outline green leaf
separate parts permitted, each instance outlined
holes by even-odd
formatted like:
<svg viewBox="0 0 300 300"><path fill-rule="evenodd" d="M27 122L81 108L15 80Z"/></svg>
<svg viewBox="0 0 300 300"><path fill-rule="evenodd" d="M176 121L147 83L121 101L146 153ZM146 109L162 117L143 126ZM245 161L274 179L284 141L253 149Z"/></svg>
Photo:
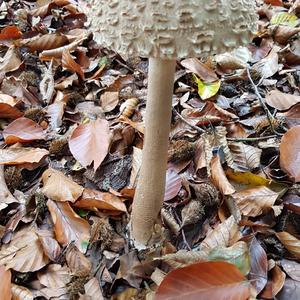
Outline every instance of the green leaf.
<svg viewBox="0 0 300 300"><path fill-rule="evenodd" d="M272 16L271 20L271 24L276 25L283 25L293 27L297 26L298 22L298 18L295 15L284 12L280 12Z"/></svg>
<svg viewBox="0 0 300 300"><path fill-rule="evenodd" d="M247 243L246 243L242 241L235 243L233 246L229 247L219 247L215 249L214 249L209 253L208 258L211 261L226 261L230 263L235 265L244 275L247 275L250 271L250 257L248 248Z"/></svg>
<svg viewBox="0 0 300 300"><path fill-rule="evenodd" d="M217 94L219 90L221 85L221 81L219 80L211 83L205 82L204 82L195 75L194 74L194 79L198 86L198 93L202 100L205 100L210 98Z"/></svg>

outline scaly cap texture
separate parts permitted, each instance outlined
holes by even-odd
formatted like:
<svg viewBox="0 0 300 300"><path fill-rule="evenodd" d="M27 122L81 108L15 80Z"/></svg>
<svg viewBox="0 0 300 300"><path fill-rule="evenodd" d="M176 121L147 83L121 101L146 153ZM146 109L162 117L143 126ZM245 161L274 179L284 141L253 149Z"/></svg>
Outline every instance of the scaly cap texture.
<svg viewBox="0 0 300 300"><path fill-rule="evenodd" d="M257 18L255 0L87 0L87 12L96 41L102 45L112 49L124 56L158 57L166 59L193 57L229 51L241 45L247 44L250 40L256 29Z"/></svg>

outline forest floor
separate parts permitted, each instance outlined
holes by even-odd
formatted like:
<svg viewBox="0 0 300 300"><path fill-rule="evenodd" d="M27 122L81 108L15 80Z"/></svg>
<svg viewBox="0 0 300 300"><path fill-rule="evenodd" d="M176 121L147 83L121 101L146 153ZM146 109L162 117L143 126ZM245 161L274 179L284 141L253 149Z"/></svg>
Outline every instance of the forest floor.
<svg viewBox="0 0 300 300"><path fill-rule="evenodd" d="M126 60L116 53L96 44L86 25L86 17L73 0L0 1L0 290L1 300L60 299L155 299L177 299L178 295L183 299L300 299L300 185L300 84L300 0L258 0L259 30L249 45L232 52L201 59L191 58L177 62L165 197L162 212L162 233L154 247L141 251L135 249L129 235L130 213L141 161L144 127L143 119L146 103L148 63L146 59L132 58Z"/></svg>

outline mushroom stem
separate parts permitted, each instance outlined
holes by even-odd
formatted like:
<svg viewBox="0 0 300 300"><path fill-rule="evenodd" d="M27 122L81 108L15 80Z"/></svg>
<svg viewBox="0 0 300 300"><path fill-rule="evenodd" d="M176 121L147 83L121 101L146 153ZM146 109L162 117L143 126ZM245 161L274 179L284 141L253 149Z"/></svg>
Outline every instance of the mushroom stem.
<svg viewBox="0 0 300 300"><path fill-rule="evenodd" d="M148 88L145 122L145 133L141 169L133 203L131 221L131 234L136 246L147 246L151 238L155 223L158 223L158 218L163 202L165 190L165 184L168 150L168 145L172 107L172 100L176 60L167 60L156 58L149 58Z"/></svg>

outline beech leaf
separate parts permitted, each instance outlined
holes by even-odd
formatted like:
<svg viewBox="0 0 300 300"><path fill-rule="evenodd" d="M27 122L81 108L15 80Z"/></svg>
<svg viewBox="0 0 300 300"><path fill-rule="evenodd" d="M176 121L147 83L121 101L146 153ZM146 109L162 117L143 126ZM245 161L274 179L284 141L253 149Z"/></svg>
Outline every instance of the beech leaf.
<svg viewBox="0 0 300 300"><path fill-rule="evenodd" d="M66 176L61 172L57 170L49 168L45 171L42 176L43 185L42 192L44 194L49 198L56 201L69 201L74 202L82 195L84 188L76 183L70 178Z"/></svg>
<svg viewBox="0 0 300 300"><path fill-rule="evenodd" d="M91 121L87 124L83 124L78 126L73 132L70 138L69 143L69 147L71 152L76 159L85 167L89 165L94 161L94 170L96 171L104 159L108 152L110 141L110 136L109 125L108 121L103 119L99 119L95 121Z"/></svg>
<svg viewBox="0 0 300 300"><path fill-rule="evenodd" d="M225 262L201 262L180 269L176 269L167 274L160 285L156 293L156 299L159 300L175 299L204 300L218 299L219 300L244 300L248 299L250 295L249 284L241 272L232 264Z"/></svg>
<svg viewBox="0 0 300 300"><path fill-rule="evenodd" d="M276 236L288 251L292 254L298 258L300 258L300 240L295 237L289 233L287 232L278 232L277 231Z"/></svg>
<svg viewBox="0 0 300 300"><path fill-rule="evenodd" d="M12 295L11 292L11 274L10 270L6 270L4 266L0 265L0 279L1 277L0 283L1 299L6 300L11 300Z"/></svg>
<svg viewBox="0 0 300 300"><path fill-rule="evenodd" d="M268 92L266 96L266 100L267 104L276 109L282 111L287 110L293 106L294 105L300 102L300 96L295 95L291 94L283 93L278 90L273 90L269 92Z"/></svg>
<svg viewBox="0 0 300 300"><path fill-rule="evenodd" d="M23 143L30 142L36 140L40 140L45 139L45 135L44 130L40 125L30 119L23 117L17 119L11 123L3 130L3 134L5 141L6 144Z"/></svg>
<svg viewBox="0 0 300 300"><path fill-rule="evenodd" d="M87 249L88 244L90 237L90 226L88 222L78 216L67 202L55 202L51 200L47 200L47 205L51 215L54 224L54 228L57 240L61 245L65 246L72 242L73 242L81 252L85 253Z"/></svg>

